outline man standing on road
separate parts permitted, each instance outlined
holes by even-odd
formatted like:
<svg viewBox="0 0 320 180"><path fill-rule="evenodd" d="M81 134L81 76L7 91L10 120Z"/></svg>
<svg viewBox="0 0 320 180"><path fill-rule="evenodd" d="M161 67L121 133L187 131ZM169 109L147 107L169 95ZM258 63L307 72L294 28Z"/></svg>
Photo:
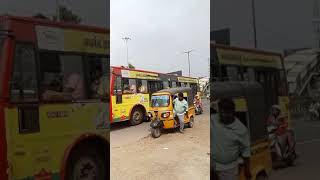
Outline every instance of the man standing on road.
<svg viewBox="0 0 320 180"><path fill-rule="evenodd" d="M239 159L243 157L244 163L244 173L247 179L251 179L250 166L250 143L249 134L247 128L234 116L235 112L235 105L232 99L225 98L227 99L221 99L218 104L218 109L217 113L211 115L211 163L213 166L213 172L215 172L219 178L219 180L239 180Z"/></svg>
<svg viewBox="0 0 320 180"><path fill-rule="evenodd" d="M174 114L179 118L180 128L180 133L183 133L184 127L184 117L186 113L188 110L188 104L186 100L185 101L183 93L180 92L178 95L178 98L174 99L173 103L174 105Z"/></svg>

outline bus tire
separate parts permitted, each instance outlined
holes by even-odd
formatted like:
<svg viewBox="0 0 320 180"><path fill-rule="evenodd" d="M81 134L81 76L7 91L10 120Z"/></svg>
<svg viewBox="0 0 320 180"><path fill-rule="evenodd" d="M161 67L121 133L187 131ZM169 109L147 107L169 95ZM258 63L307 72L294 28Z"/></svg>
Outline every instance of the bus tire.
<svg viewBox="0 0 320 180"><path fill-rule="evenodd" d="M107 174L106 169L108 168L106 163L104 159L103 151L96 148L90 144L85 144L81 146L80 146L72 153L68 162L67 168L66 171L66 179L69 180L95 179L107 179L109 178Z"/></svg>
<svg viewBox="0 0 320 180"><path fill-rule="evenodd" d="M135 107L132 112L130 118L130 125L134 126L135 125L141 124L143 122L145 115L143 109L139 107Z"/></svg>

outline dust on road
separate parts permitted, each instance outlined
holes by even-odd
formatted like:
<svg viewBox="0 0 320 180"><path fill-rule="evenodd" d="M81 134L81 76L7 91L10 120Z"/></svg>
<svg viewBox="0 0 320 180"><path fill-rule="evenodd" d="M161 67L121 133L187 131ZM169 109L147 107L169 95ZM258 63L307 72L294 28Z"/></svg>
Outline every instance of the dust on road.
<svg viewBox="0 0 320 180"><path fill-rule="evenodd" d="M181 134L174 131L168 131L156 139L152 138L147 128L144 129L148 135L144 137L130 142L125 143L117 142L117 138L114 133L111 138L111 179L114 180L163 180L193 180L197 179L202 180L210 180L210 130L209 111L207 108L203 115L196 116L195 124L193 128L186 128L184 134ZM132 132L136 127L130 127ZM141 126L136 128L141 131ZM114 141L117 146L112 146ZM121 133L118 129L116 133ZM123 137L118 139L122 141Z"/></svg>

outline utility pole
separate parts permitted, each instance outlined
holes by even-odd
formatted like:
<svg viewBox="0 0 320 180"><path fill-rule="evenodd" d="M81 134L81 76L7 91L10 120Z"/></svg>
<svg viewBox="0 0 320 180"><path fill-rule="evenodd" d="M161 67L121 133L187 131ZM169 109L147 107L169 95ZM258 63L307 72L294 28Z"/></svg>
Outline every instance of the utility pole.
<svg viewBox="0 0 320 180"><path fill-rule="evenodd" d="M129 37L124 37L122 38L126 44L126 52L127 56L126 59L128 67L129 67L129 62L128 49L128 41L132 39Z"/></svg>
<svg viewBox="0 0 320 180"><path fill-rule="evenodd" d="M59 23L60 19L60 4L59 0L56 0L56 21L58 21Z"/></svg>
<svg viewBox="0 0 320 180"><path fill-rule="evenodd" d="M188 59L189 73L189 77L191 77L190 63L190 53L194 50L190 50L188 51L183 52L187 54L188 54Z"/></svg>
<svg viewBox="0 0 320 180"><path fill-rule="evenodd" d="M251 0L252 4L252 12L253 26L254 40L254 48L257 48L257 41L256 26L256 21L255 6L255 0Z"/></svg>

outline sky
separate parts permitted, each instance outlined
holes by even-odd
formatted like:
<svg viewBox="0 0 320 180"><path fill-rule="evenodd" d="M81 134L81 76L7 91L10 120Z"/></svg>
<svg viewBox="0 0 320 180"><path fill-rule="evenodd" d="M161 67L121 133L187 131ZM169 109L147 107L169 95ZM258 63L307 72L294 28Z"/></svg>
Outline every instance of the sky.
<svg viewBox="0 0 320 180"><path fill-rule="evenodd" d="M256 7L256 20L258 48L266 50L281 52L285 49L296 48L313 47L312 30L313 0L255 0ZM210 28L215 30L229 27L231 30L231 45L253 48L254 44L252 22L251 0L238 1L234 0L211 0L211 18L210 20L211 24Z"/></svg>
<svg viewBox="0 0 320 180"><path fill-rule="evenodd" d="M210 0L111 0L111 65L117 66L122 65L127 66L126 51L126 45L122 38L127 36L132 39L128 41L129 57L129 63L131 63L138 69L149 70L166 73L167 72L182 70L184 75L188 76L188 61L187 56L184 52L190 50L195 50L190 54L191 70L191 76L195 77L204 76L208 76L208 59L210 56L209 48L210 36Z"/></svg>
<svg viewBox="0 0 320 180"><path fill-rule="evenodd" d="M82 18L82 24L90 25L94 25L99 26L106 27L110 26L108 14L110 11L109 4L110 0L89 0L91 1L85 0L59 0L60 4L64 5L70 9L76 14ZM26 1L16 0L0 0L0 14L9 14L23 16L31 16L37 13L41 13L47 16L52 16L56 14L56 0L30 0Z"/></svg>

